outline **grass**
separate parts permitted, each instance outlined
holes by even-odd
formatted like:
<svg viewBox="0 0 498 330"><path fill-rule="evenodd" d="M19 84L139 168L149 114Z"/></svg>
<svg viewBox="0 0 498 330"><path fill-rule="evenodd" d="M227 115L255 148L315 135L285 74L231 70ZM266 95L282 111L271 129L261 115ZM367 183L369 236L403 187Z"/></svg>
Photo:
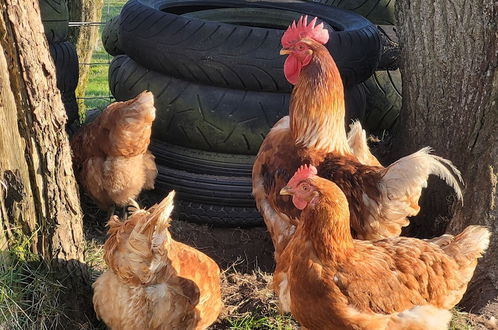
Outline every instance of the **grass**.
<svg viewBox="0 0 498 330"><path fill-rule="evenodd" d="M469 318L469 314L464 312L459 311L456 307L451 310L452 314L452 319L450 323L449 330L473 330L474 328Z"/></svg>
<svg viewBox="0 0 498 330"><path fill-rule="evenodd" d="M256 269L249 273L241 273L236 270L236 263L222 271L222 298L225 306L219 319L211 328L212 330L225 329L241 330L260 329L285 330L298 329L297 323L288 315L281 315L278 310L277 305L277 301L271 289L272 275L263 271Z"/></svg>
<svg viewBox="0 0 498 330"><path fill-rule="evenodd" d="M13 228L13 243L8 251L0 251L0 329L51 329L55 328L68 319L64 312L64 307L59 297L64 289L63 285L54 279L48 268L38 257L30 252L31 238L24 235L19 228Z"/></svg>
<svg viewBox="0 0 498 330"><path fill-rule="evenodd" d="M109 64L112 58L105 50L102 44L101 35L104 24L99 27L93 27L95 28L99 28L99 36L93 54L90 67L88 83L86 89L86 94L85 107L88 109L99 108L103 108L114 100L108 86L108 72ZM102 11L102 15L101 22L105 22L109 19L119 14L123 5L126 3L126 0L104 0L104 5Z"/></svg>
<svg viewBox="0 0 498 330"><path fill-rule="evenodd" d="M101 243L94 239L86 239L85 257L85 261L89 268L91 272L90 276L93 282L107 269L104 259L104 252L102 243Z"/></svg>
<svg viewBox="0 0 498 330"><path fill-rule="evenodd" d="M35 259L31 260L23 260L18 256L11 252L3 252L0 256L0 329L53 329L59 327L63 322L69 320L64 312L64 308L59 296L64 288L59 282L52 280L53 279L45 264Z"/></svg>
<svg viewBox="0 0 498 330"><path fill-rule="evenodd" d="M267 316L260 317L252 315L249 315L244 317L236 319L229 319L228 322L230 326L230 329L243 330L260 329L291 330L295 328L292 325L292 320L287 317L278 315L274 317L265 317Z"/></svg>
<svg viewBox="0 0 498 330"><path fill-rule="evenodd" d="M104 0L104 5L102 11L102 18L107 20L108 19L113 17L119 14L121 10L121 9L127 1L128 0Z"/></svg>
<svg viewBox="0 0 498 330"><path fill-rule="evenodd" d="M63 285L54 279L46 264L30 251L33 237L26 236L19 227L12 227L11 231L12 235L9 250L5 250L5 245L0 250L0 329L53 329L69 319L64 312L64 306L61 300L60 296L64 289ZM34 236L38 234L36 229L32 235Z"/></svg>

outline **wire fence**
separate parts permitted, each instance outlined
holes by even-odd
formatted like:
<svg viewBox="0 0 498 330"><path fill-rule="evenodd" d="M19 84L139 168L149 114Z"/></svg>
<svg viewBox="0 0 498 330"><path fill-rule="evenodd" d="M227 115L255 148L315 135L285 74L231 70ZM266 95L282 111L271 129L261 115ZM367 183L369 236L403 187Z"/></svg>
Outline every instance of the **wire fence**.
<svg viewBox="0 0 498 330"><path fill-rule="evenodd" d="M116 100L111 93L108 83L108 69L113 57L105 51L102 41L102 30L108 20L120 13L122 7L126 2L126 0L104 0L102 15L100 21L93 21L77 22L73 21L69 22L69 27L75 29L89 28L90 29L98 29L98 34L97 41L94 47L92 57L90 62L79 62L80 68L85 66L89 67L88 78L88 82L85 89L85 97L77 97L78 101L83 100L86 109L102 108Z"/></svg>

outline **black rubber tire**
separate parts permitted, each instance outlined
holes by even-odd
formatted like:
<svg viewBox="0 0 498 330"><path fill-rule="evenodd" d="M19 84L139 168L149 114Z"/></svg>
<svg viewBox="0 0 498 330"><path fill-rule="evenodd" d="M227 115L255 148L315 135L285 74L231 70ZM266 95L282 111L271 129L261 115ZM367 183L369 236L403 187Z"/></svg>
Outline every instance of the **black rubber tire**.
<svg viewBox="0 0 498 330"><path fill-rule="evenodd" d="M50 53L55 64L57 80L57 86L61 92L74 92L77 86L79 77L79 65L77 53L74 46L71 42L65 41L64 42L54 43L49 45Z"/></svg>
<svg viewBox="0 0 498 330"><path fill-rule="evenodd" d="M299 12L319 17L336 29L327 46L334 57L341 73L345 85L350 86L366 80L374 71L379 60L381 44L376 27L366 19L354 13L322 5L303 2L286 3L277 1L271 2L208 0L130 0L122 9L119 35L122 49L126 54L145 67L179 78L217 86L257 91L288 92L292 89L283 74L283 65L285 58L279 55L281 37L284 29L263 28L220 23L179 16L186 13L198 10L218 8L256 7Z"/></svg>
<svg viewBox="0 0 498 330"><path fill-rule="evenodd" d="M204 204L185 201L180 198L178 198L175 202L174 218L179 220L222 227L252 227L264 224L262 217L255 207L244 208L240 207L232 207Z"/></svg>
<svg viewBox="0 0 498 330"><path fill-rule="evenodd" d="M79 77L79 63L75 47L72 43L66 41L62 42L49 44L50 53L55 65L57 86L61 93L62 98L68 118L68 124L70 125L74 121L78 119L78 107L75 95L75 90L77 86Z"/></svg>
<svg viewBox="0 0 498 330"><path fill-rule="evenodd" d="M59 42L65 40L68 33L69 13L67 4L67 0L40 0L39 4L40 6L41 19L44 27L46 37L49 43Z"/></svg>
<svg viewBox="0 0 498 330"><path fill-rule="evenodd" d="M277 9L259 8L220 8L218 9L212 9L190 12L180 15L184 17L193 18L208 21L219 22L229 24L243 25L255 27L280 29L281 30L286 30L293 21L298 21L302 14L296 12ZM334 30L328 23L324 22L325 28L330 31Z"/></svg>
<svg viewBox="0 0 498 330"><path fill-rule="evenodd" d="M144 90L149 90L154 94L157 113L152 134L154 138L181 146L217 152L244 154L256 154L265 135L276 121L287 114L289 94L244 91L199 85L160 74L143 68L125 55L121 55L114 58L109 68L109 79L110 89L117 101L127 100L134 97Z"/></svg>
<svg viewBox="0 0 498 330"><path fill-rule="evenodd" d="M218 176L195 173L174 169L164 166L158 164L158 175L156 179L155 187L166 190L176 190L180 198L187 201L209 204L214 205L237 207L255 207L255 202L252 196L252 185L251 176Z"/></svg>
<svg viewBox="0 0 498 330"><path fill-rule="evenodd" d="M109 79L110 89L116 100L123 101L134 97L144 90L149 90L154 94L157 111L157 117L154 124L153 137L159 140L180 146L223 153L255 155L266 134L280 118L288 114L288 106L289 94L247 91L200 85L170 77L143 68L127 56L121 55L114 58L109 69ZM365 106L357 96L357 85L346 90L347 114L363 113ZM364 106L361 108L350 110L350 103L355 107ZM351 117L347 117L346 123L350 121Z"/></svg>
<svg viewBox="0 0 498 330"><path fill-rule="evenodd" d="M250 176L214 176L203 174L199 174L173 169L158 165L159 173L155 183L156 189L168 192L174 189L177 193L177 198L174 217L182 220L219 226L236 226L243 227L261 225L263 221L255 206L254 200L251 194L252 186Z"/></svg>
<svg viewBox="0 0 498 330"><path fill-rule="evenodd" d="M311 2L320 3L335 7L353 11L365 17L375 24L382 24L395 25L395 0L350 0L346 1L342 0L306 0Z"/></svg>
<svg viewBox="0 0 498 330"><path fill-rule="evenodd" d="M346 108L345 123L348 128L350 123L354 120L359 120L363 122L365 118L367 105L366 94L365 88L363 84L359 84L346 89L344 93L345 99L345 106Z"/></svg>
<svg viewBox="0 0 498 330"><path fill-rule="evenodd" d="M114 56L124 54L120 47L119 40L119 34L120 16L118 15L107 21L103 29L102 34L102 41L104 49L111 55Z"/></svg>
<svg viewBox="0 0 498 330"><path fill-rule="evenodd" d="M84 119L83 126L88 124L94 121L102 112L105 108L94 108L92 109L87 109L85 115Z"/></svg>
<svg viewBox="0 0 498 330"><path fill-rule="evenodd" d="M163 165L174 169L178 169L194 173L213 175L243 176L250 177L252 174L252 168L255 156L249 155L244 155L210 152L202 150L182 147L170 144L157 140L152 140L149 148L155 157L156 164Z"/></svg>
<svg viewBox="0 0 498 330"><path fill-rule="evenodd" d="M370 133L379 135L385 130L391 130L397 121L402 107L402 87L401 74L399 70L390 71L384 70L382 71L376 71L374 75L364 83L367 99L367 113L364 126Z"/></svg>
<svg viewBox="0 0 498 330"><path fill-rule="evenodd" d="M392 25L379 25L377 26L382 42L382 49L380 59L377 70L395 70L399 68L400 54L399 41L396 30L396 27Z"/></svg>

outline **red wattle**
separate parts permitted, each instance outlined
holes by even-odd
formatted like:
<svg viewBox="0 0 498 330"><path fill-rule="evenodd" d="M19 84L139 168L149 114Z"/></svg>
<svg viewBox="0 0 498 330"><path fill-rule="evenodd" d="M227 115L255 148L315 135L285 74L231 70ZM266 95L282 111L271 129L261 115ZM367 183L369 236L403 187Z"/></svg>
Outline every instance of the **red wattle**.
<svg viewBox="0 0 498 330"><path fill-rule="evenodd" d="M297 83L302 66L302 65L295 55L291 54L290 54L285 61L284 66L284 73L286 78L290 83L294 85Z"/></svg>
<svg viewBox="0 0 498 330"><path fill-rule="evenodd" d="M302 210L307 206L307 202L301 199L300 199L294 195L292 199L292 201L294 205L297 209Z"/></svg>

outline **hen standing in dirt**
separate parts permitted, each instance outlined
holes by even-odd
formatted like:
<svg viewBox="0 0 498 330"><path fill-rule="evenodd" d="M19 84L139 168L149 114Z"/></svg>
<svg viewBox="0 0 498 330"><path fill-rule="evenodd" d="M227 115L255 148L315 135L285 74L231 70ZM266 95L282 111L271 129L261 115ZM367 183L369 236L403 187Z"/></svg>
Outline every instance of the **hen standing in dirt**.
<svg viewBox="0 0 498 330"><path fill-rule="evenodd" d="M180 330L205 329L217 319L222 307L221 295L220 270L216 263L206 255L195 249L172 239L168 229L169 225L169 217L173 209L174 192L171 192L160 204L152 207L148 210L139 210L133 213L128 220L122 222L114 215L109 222L109 237L104 246L105 260L110 269L100 276L94 284L94 293L93 302L97 315L112 329L120 329L141 330L145 329L164 330L176 329Z"/></svg>
<svg viewBox="0 0 498 330"><path fill-rule="evenodd" d="M133 99L125 102L115 102L110 105L92 122L75 133L71 139L74 170L79 183L101 209L108 210L116 206L137 205L134 200L143 189L153 189L157 171L153 155L147 150L150 140L152 123L155 118L154 98L151 92L143 92Z"/></svg>
<svg viewBox="0 0 498 330"><path fill-rule="evenodd" d="M329 36L322 24L316 25L316 18L308 24L306 16L295 23L283 34L281 54L289 54L284 66L284 72L289 82L295 85L291 95L289 116L282 118L272 129L263 141L253 167L253 194L273 241L276 257L282 252L293 233L301 211L295 208L287 197L280 196L279 192L300 165L307 163L317 166L319 175L333 181L344 191L349 203L353 236L362 239L376 239L399 236L402 227L409 225L407 217L416 215L419 211L418 200L430 174L436 174L454 188L458 198L463 198L459 186L460 173L449 161L430 154L431 148L425 148L396 162L385 168L369 153L359 123L354 126L355 132L348 141L345 129L345 110L343 86L337 66L325 46ZM359 149L362 153L363 164L354 153Z"/></svg>
<svg viewBox="0 0 498 330"><path fill-rule="evenodd" d="M457 236L446 235L442 238L429 241L412 238L401 237L372 241L353 240L350 228L348 202L345 195L334 182L316 176L317 170L312 166L302 166L280 192L284 195L291 195L294 205L302 211L299 224L277 264L274 276L274 290L278 293L281 307L285 311L291 311L294 317L308 329L445 329L452 315L447 310L455 306L462 297L477 265L477 258L481 257L489 244L490 232L482 226L470 226Z"/></svg>

